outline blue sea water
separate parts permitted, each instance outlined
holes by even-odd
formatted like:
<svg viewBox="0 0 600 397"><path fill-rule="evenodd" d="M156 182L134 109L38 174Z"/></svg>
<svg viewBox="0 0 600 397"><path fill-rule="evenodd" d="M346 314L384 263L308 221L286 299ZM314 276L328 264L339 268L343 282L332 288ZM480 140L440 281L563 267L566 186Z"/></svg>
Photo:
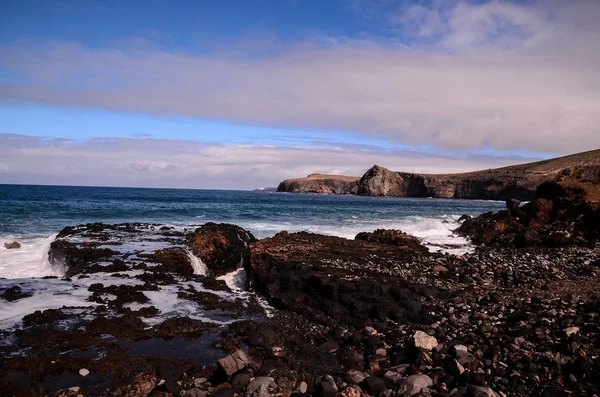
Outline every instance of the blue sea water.
<svg viewBox="0 0 600 397"><path fill-rule="evenodd" d="M162 223L175 226L200 225L209 221L233 223L249 230L259 238L271 236L281 230L305 231L351 238L361 231L371 231L377 228L397 228L421 238L433 248L442 246L463 245L467 242L453 235L451 230L457 227L456 219L463 214L475 215L504 207L504 203L478 200L458 200L288 194L252 191L197 190L175 189L86 187L15 185L0 185L0 277L11 277L14 266L26 266L41 260L52 235L58 233L63 227L91 222L117 223L128 222ZM5 250L3 242L18 241L23 244L22 250Z"/></svg>

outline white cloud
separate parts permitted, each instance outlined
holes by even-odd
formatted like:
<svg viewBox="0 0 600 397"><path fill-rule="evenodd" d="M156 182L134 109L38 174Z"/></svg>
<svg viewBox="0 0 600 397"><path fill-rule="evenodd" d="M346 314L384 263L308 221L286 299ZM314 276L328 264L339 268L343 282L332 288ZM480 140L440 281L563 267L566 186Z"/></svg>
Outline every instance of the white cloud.
<svg viewBox="0 0 600 397"><path fill-rule="evenodd" d="M58 184L77 185L157 187L247 189L276 185L283 179L302 176L317 172L361 176L370 166L377 164L399 170L437 173L442 172L457 172L501 166L531 160L517 157L462 157L436 156L411 152L391 152L372 149L368 150L358 150L353 147L293 147L246 145L223 146L186 141L143 139L108 138L79 141L50 139L20 135L0 134L0 183Z"/></svg>
<svg viewBox="0 0 600 397"><path fill-rule="evenodd" d="M410 49L400 45L381 45L371 40L357 41L334 38L326 49L303 43L289 46L272 56L250 59L239 56L202 56L143 49L87 49L75 43L57 43L40 46L11 45L0 48L0 66L20 72L25 83L0 84L0 99L32 101L52 104L81 106L151 114L165 113L267 126L343 130L373 135L412 145L426 145L444 149L461 150L490 148L508 151L522 149L540 152L568 153L600 147L600 30L600 26L592 22L600 18L600 1L566 1L550 0L534 6L495 1L480 5L463 2L432 2L437 8L418 5L408 9L396 9L389 22L393 25L407 24L424 41ZM356 10L365 10L358 2L352 2ZM380 4L388 8L395 5L387 0Z"/></svg>

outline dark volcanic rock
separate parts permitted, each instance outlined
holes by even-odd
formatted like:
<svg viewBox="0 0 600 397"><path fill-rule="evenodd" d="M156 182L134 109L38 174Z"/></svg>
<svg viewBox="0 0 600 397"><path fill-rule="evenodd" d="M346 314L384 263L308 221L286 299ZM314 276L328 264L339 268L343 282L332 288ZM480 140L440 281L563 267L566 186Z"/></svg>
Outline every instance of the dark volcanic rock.
<svg viewBox="0 0 600 397"><path fill-rule="evenodd" d="M159 266L155 266L151 269L155 272L169 272L187 275L192 275L194 271L187 253L183 248L178 247L169 248L160 250L156 250L153 254L142 255L140 256L160 264Z"/></svg>
<svg viewBox="0 0 600 397"><path fill-rule="evenodd" d="M251 247L251 259L247 269L249 284L265 295L275 307L293 311L323 323L334 324L367 323L374 319L380 321L391 319L398 321L424 320L427 316L421 313L420 295L435 295L435 288L428 288L407 282L400 277L394 277L394 270L398 263L406 263L422 253L409 248L369 243L361 241L304 233L289 234L282 232L273 237L259 241Z"/></svg>
<svg viewBox="0 0 600 397"><path fill-rule="evenodd" d="M378 229L373 232L362 232L356 235L355 240L365 241L375 243L391 245L408 248L416 252L428 253L428 249L422 245L419 239L399 230Z"/></svg>
<svg viewBox="0 0 600 397"><path fill-rule="evenodd" d="M600 207L596 196L590 197L585 186L578 184L566 184L558 182L547 182L538 187L535 200L522 206L516 210L514 208L496 213L487 213L466 221L457 229L457 233L470 237L475 244L513 245L519 247L527 247L543 245L553 247L569 245L583 245L594 244L600 236ZM519 216L509 216L514 213Z"/></svg>
<svg viewBox="0 0 600 397"><path fill-rule="evenodd" d="M1 293L0 294L0 299L4 299L8 301L15 301L24 298L33 296L32 295L32 294L28 292L24 292L20 287L15 285L15 286L6 289Z"/></svg>
<svg viewBox="0 0 600 397"><path fill-rule="evenodd" d="M74 243L58 239L51 243L48 258L51 264L60 268L64 268L66 277L71 277L78 274L87 272L87 267L92 263L101 259L106 260L118 253L108 248L100 248L80 247Z"/></svg>
<svg viewBox="0 0 600 397"><path fill-rule="evenodd" d="M255 237L250 233L238 226L229 224L218 224L210 222L204 225L195 231L191 237L190 244L193 253L203 261L212 275L221 275L232 271L244 266L248 260L249 254L249 245L256 241Z"/></svg>
<svg viewBox="0 0 600 397"><path fill-rule="evenodd" d="M520 206L520 200L514 199L509 199L507 200L506 201L506 205L509 212L512 215L516 214Z"/></svg>

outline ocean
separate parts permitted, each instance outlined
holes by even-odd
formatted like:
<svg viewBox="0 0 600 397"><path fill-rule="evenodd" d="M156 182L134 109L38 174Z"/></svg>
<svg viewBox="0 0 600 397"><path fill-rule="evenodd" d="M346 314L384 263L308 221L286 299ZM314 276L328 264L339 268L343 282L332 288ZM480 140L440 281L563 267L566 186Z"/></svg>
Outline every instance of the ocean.
<svg viewBox="0 0 600 397"><path fill-rule="evenodd" d="M459 226L458 219L462 214L475 215L505 207L504 202L293 194L244 191L125 188L7 185L0 185L0 293L16 286L32 296L14 301L0 300L0 335L20 326L22 317L37 310L64 308L78 311L83 318L93 318L93 308L98 304L90 301L90 286L95 283L106 285L139 285L139 271L128 271L118 276L109 272L63 280L64 271L50 264L48 258L50 244L64 227L97 222L112 224L140 222L134 234L123 234L115 230L107 246L124 256L146 254L169 247L157 234L163 226L188 233L207 222L222 222L236 224L251 232L258 238L269 237L282 230L291 232L304 231L350 238L363 231L372 231L378 228L399 229L421 238L430 250L461 254L473 248L466 239L453 235L452 230ZM173 285L161 287L159 291L144 291L152 306L159 310L158 315L143 320L149 327L173 316L188 316L194 319L226 324L234 320L217 311L209 311L196 303L177 298L182 287L211 293L231 302L241 299L244 303L253 297L244 289L245 273L243 269L219 277L229 285L231 292L209 291L199 282L192 282L181 279ZM188 256L196 274L206 274L206 266L188 250ZM21 249L6 249L3 244L15 241L21 244ZM263 308L269 313L267 302L262 301ZM129 308L137 310L139 305L133 304ZM12 343L6 335L5 343Z"/></svg>
<svg viewBox="0 0 600 397"><path fill-rule="evenodd" d="M177 227L191 227L208 222L222 222L236 224L250 231L258 238L269 237L282 230L291 232L304 231L350 238L362 231L372 231L378 228L398 229L421 238L432 250L444 250L454 253L461 253L470 248L466 240L454 235L451 231L458 226L457 220L462 214L475 215L504 208L504 202L476 200L459 200L292 194L252 191L96 187L43 186L31 185L0 185L0 278L21 278L45 276L53 273L46 257L52 239L63 227L95 222L109 223L142 222L164 224ZM21 249L13 250L4 249L4 243L13 241L21 243Z"/></svg>

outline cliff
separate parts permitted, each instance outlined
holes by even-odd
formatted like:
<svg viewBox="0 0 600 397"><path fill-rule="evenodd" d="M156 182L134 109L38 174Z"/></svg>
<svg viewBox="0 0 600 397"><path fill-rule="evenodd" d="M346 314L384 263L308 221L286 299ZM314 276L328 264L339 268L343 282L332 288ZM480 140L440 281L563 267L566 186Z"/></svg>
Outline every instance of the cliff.
<svg viewBox="0 0 600 397"><path fill-rule="evenodd" d="M319 175L283 181L277 191L304 193L354 194L369 196L421 197L503 200L514 198L522 200L530 200L534 198L536 189L541 183L554 180L561 181L571 181L596 184L600 183L600 149L537 162L499 168L455 174L422 174L392 171L383 167L376 165L371 168L358 181L353 177Z"/></svg>
<svg viewBox="0 0 600 397"><path fill-rule="evenodd" d="M336 194L357 194L358 188L359 177L319 174L311 174L305 178L287 179L280 183L277 189L278 192L303 193Z"/></svg>

